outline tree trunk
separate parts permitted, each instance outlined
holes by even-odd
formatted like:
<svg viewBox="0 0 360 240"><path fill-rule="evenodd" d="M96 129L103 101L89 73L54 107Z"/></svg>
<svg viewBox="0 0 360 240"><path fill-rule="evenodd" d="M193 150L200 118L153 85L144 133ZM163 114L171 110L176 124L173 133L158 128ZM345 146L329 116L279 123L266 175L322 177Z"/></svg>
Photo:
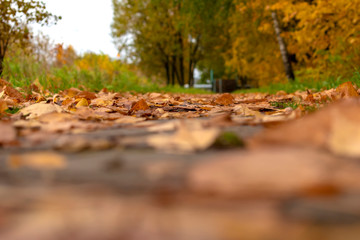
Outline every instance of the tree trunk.
<svg viewBox="0 0 360 240"><path fill-rule="evenodd" d="M194 80L193 73L193 69L192 71L193 67L193 62L191 58L189 61L188 77L189 81L189 87L193 87L194 83L193 78Z"/></svg>
<svg viewBox="0 0 360 240"><path fill-rule="evenodd" d="M169 61L166 61L164 64L164 65L166 72L166 80L167 78L166 82L166 85L169 85L170 83L170 74Z"/></svg>
<svg viewBox="0 0 360 240"><path fill-rule="evenodd" d="M194 86L194 71L197 63L196 54L198 50L200 43L201 35L198 35L196 39L196 43L192 51L191 46L190 44L190 50L189 55L190 53L189 68L189 86L192 87Z"/></svg>
<svg viewBox="0 0 360 240"><path fill-rule="evenodd" d="M4 60L4 56L0 56L0 79L2 76L3 70L3 66L4 62L3 64Z"/></svg>
<svg viewBox="0 0 360 240"><path fill-rule="evenodd" d="M272 15L274 26L275 31L280 49L280 51L282 56L282 60L285 68L285 72L287 77L289 81L294 81L295 78L291 63L289 57L289 56L286 45L283 38L282 39L281 33L282 33L279 22L277 17L277 13L274 11L273 10Z"/></svg>
<svg viewBox="0 0 360 240"><path fill-rule="evenodd" d="M181 85L181 81L177 67L177 58L178 57L174 56L172 58L172 67L173 73L176 77L178 81L179 85ZM173 77L173 85L175 85L175 80Z"/></svg>
<svg viewBox="0 0 360 240"><path fill-rule="evenodd" d="M181 51L180 49L179 64L179 69L180 75L179 84L180 86L184 86L185 82L185 77L184 60L184 50L183 41L181 33L178 33L178 41Z"/></svg>

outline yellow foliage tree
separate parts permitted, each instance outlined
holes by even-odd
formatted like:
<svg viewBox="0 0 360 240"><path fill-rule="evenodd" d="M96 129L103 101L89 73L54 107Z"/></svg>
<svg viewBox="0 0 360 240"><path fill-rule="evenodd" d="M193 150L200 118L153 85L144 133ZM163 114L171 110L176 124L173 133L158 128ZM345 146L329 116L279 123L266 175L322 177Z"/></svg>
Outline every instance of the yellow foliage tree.
<svg viewBox="0 0 360 240"><path fill-rule="evenodd" d="M56 56L55 58L55 62L56 66L61 66L65 65L69 66L72 65L77 57L77 55L73 47L70 44L68 47L64 48L63 44L56 44L55 49Z"/></svg>
<svg viewBox="0 0 360 240"><path fill-rule="evenodd" d="M297 59L307 67L317 68L320 72L341 75L352 74L353 69L360 65L360 49L359 45L360 41L360 14L358 10L360 6L360 0L345 1L339 0L324 0L302 1L280 0L270 7L273 9L281 11L283 15L282 21L287 24L297 23L295 27L287 32L286 36L288 40L290 51L296 53Z"/></svg>
<svg viewBox="0 0 360 240"><path fill-rule="evenodd" d="M236 0L236 12L230 19L233 23L230 33L232 37L232 45L230 50L226 55L227 65L237 72L239 76L252 79L251 86L264 85L274 82L278 82L285 78L281 56L273 27L271 18L266 9L266 4L261 1L248 1Z"/></svg>
<svg viewBox="0 0 360 240"><path fill-rule="evenodd" d="M287 45L288 51L296 62L295 69L300 70L310 70L314 73L315 78L324 75L343 76L352 75L355 68L360 65L360 14L358 10L360 6L360 0L347 1L337 0L272 0L268 1L256 0L234 0L236 4L236 11L231 19L234 23L231 33L233 39L231 49L227 54L227 64L236 70L241 75L245 75L257 79L260 85L272 82L280 81L284 77L279 48L277 44L271 17L272 12L277 11L281 23L282 35Z"/></svg>

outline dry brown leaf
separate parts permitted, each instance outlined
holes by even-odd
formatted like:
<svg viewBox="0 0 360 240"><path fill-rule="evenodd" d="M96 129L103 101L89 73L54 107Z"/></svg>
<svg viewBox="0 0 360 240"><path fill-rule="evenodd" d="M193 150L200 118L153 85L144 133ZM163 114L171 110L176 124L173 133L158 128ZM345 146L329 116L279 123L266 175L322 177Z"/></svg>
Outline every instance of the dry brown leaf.
<svg viewBox="0 0 360 240"><path fill-rule="evenodd" d="M100 98L95 99L92 103L92 105L94 105L100 107L112 106L114 102L113 100L108 100Z"/></svg>
<svg viewBox="0 0 360 240"><path fill-rule="evenodd" d="M224 106L233 104L235 101L234 97L230 94L229 93L225 93L217 97L214 101L214 103L220 105L224 105Z"/></svg>
<svg viewBox="0 0 360 240"><path fill-rule="evenodd" d="M38 121L44 123L52 123L67 122L71 121L75 119L74 115L68 113L60 112L53 112L51 113L44 114L40 116L39 115Z"/></svg>
<svg viewBox="0 0 360 240"><path fill-rule="evenodd" d="M330 131L329 135L328 144L329 149L336 154L344 156L353 157L360 157L360 115L358 112L351 115L345 115L340 112L338 114L334 114L332 121L333 121ZM360 110L360 106L357 110L358 111Z"/></svg>
<svg viewBox="0 0 360 240"><path fill-rule="evenodd" d="M240 105L236 105L233 109L233 113L234 111L237 115L250 116L255 116L257 118L262 118L263 116L260 112L256 111L254 111L248 108L246 105L242 104Z"/></svg>
<svg viewBox="0 0 360 240"><path fill-rule="evenodd" d="M83 91L79 93L76 96L76 98L84 98L88 100L96 99L97 98L95 93L86 91Z"/></svg>
<svg viewBox="0 0 360 240"><path fill-rule="evenodd" d="M178 121L177 131L173 134L162 134L151 136L147 139L148 144L153 147L160 150L169 151L192 152L197 151L204 150L211 146L220 132L220 130L216 128L204 128L199 120L189 120L185 121Z"/></svg>
<svg viewBox="0 0 360 240"><path fill-rule="evenodd" d="M62 94L67 97L70 98L74 97L82 91L76 88L71 88L66 90L62 93Z"/></svg>
<svg viewBox="0 0 360 240"><path fill-rule="evenodd" d="M54 113L52 112L57 112L59 113L63 111L63 109L59 106L55 104L37 103L32 105L31 105L20 110L20 114L21 113L26 116L27 116L27 119L33 119L45 114Z"/></svg>
<svg viewBox="0 0 360 240"><path fill-rule="evenodd" d="M66 167L66 157L62 155L52 152L34 152L30 153L18 154L13 154L9 156L8 160L8 164L10 168L17 169L23 167L27 167L39 170L41 170L62 169Z"/></svg>
<svg viewBox="0 0 360 240"><path fill-rule="evenodd" d="M260 196L273 197L286 197L297 194L314 186L318 186L330 182L331 175L327 174L329 167L333 165L334 160L328 154L310 150L284 148L262 149L257 151L245 152L241 152L237 151L219 156L215 156L196 165L190 172L188 178L189 186L193 191L203 193L221 194L223 196L237 196L256 197Z"/></svg>
<svg viewBox="0 0 360 240"><path fill-rule="evenodd" d="M37 92L43 92L44 90L44 88L39 81L39 80L37 77L36 80L30 85L31 89Z"/></svg>
<svg viewBox="0 0 360 240"><path fill-rule="evenodd" d="M340 94L341 98L358 97L359 95L358 93L351 82L349 81L339 85L336 89L336 93Z"/></svg>
<svg viewBox="0 0 360 240"><path fill-rule="evenodd" d="M147 103L144 99L142 99L140 100L133 105L130 111L131 112L142 110L148 110L150 108Z"/></svg>
<svg viewBox="0 0 360 240"><path fill-rule="evenodd" d="M9 86L11 86L11 84L5 80L0 78L0 87Z"/></svg>
<svg viewBox="0 0 360 240"><path fill-rule="evenodd" d="M276 96L287 96L288 95L285 91L281 90L282 91L278 91L276 94Z"/></svg>
<svg viewBox="0 0 360 240"><path fill-rule="evenodd" d="M275 128L269 129L263 133L255 137L249 142L249 146L254 147L262 147L265 145L276 145L274 144L289 145L304 146L321 148L325 148L337 154L344 156L360 157L360 151L358 150L360 145L360 140L359 136L360 132L360 100L352 98L335 103L310 115L307 115L300 119L282 124Z"/></svg>
<svg viewBox="0 0 360 240"><path fill-rule="evenodd" d="M18 91L12 87L8 85L6 86L5 86L3 90L6 92L4 93L10 97L14 98L20 102L21 102L25 100L22 94Z"/></svg>

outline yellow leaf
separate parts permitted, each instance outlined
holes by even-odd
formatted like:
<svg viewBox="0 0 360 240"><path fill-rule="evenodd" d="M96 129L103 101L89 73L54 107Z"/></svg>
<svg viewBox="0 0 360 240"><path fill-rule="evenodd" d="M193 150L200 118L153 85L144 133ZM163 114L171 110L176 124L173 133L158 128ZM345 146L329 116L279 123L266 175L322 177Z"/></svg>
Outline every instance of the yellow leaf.
<svg viewBox="0 0 360 240"><path fill-rule="evenodd" d="M82 97L76 105L77 109L79 107L85 107L89 106L89 104L87 100L88 99L83 98Z"/></svg>
<svg viewBox="0 0 360 240"><path fill-rule="evenodd" d="M2 100L0 100L0 113L4 113L8 108L6 101Z"/></svg>

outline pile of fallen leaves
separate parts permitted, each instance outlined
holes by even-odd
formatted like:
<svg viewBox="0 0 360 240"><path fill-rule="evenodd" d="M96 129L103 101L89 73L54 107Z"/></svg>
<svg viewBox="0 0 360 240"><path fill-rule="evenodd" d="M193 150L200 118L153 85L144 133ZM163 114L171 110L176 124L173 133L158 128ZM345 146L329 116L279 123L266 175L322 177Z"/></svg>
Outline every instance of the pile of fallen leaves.
<svg viewBox="0 0 360 240"><path fill-rule="evenodd" d="M282 122L299 118L308 113L342 99L360 96L357 89L351 82L344 83L337 88L319 92L299 91L289 94L281 91L274 95L259 93L237 94L211 94L203 95L156 93L137 94L109 92L106 88L97 93L71 88L54 94L47 91L36 81L28 88L32 90L25 92L21 89L15 89L11 84L4 80L0 80L0 129L2 133L0 137L0 145L5 147L18 146L33 146L41 142L45 142L52 136L58 136L62 134L73 134L90 132L98 129L140 127L150 129L177 130L175 136L158 135L147 142L155 146L164 145L173 150L191 151L205 149L213 143L219 134L219 128L226 126L249 125L257 125L272 126ZM319 123L308 120L296 127L284 127L280 130L276 130L276 134L265 135L251 145L255 145L261 142L300 142L308 144L324 145L323 138L328 138L327 133L319 133L320 137L312 137L306 136L309 129L318 129L329 128L329 119L325 118ZM335 152L349 151L351 155L358 154L359 150L355 146L345 150L337 145L341 141L336 137L325 144L332 146ZM154 120L170 120L171 119L184 119L182 121L165 125L166 121L162 121L154 127ZM338 116L337 122L345 121L341 114L333 114ZM101 142L102 147L109 147L113 144ZM343 134L335 128L335 136ZM296 134L286 134L295 128ZM342 111L345 107L339 107L335 109ZM348 129L349 133L356 130ZM191 123L186 121L193 119ZM308 135L314 136L314 133Z"/></svg>
<svg viewBox="0 0 360 240"><path fill-rule="evenodd" d="M0 169L3 181L0 205L0 239L47 239L59 236L76 236L71 239L111 239L115 238L145 239L317 239L321 236L334 236L333 239L357 239L360 219L359 195L360 191L360 105L359 90L349 81L336 88L319 92L306 91L289 94L281 91L274 95L260 93L191 95L185 94L149 93L145 94L113 93L104 89L97 93L73 88L54 94L47 91L36 81L29 87L32 91L16 89L4 80L0 80ZM29 189L15 186L34 186ZM164 154L164 151L181 154Z"/></svg>

